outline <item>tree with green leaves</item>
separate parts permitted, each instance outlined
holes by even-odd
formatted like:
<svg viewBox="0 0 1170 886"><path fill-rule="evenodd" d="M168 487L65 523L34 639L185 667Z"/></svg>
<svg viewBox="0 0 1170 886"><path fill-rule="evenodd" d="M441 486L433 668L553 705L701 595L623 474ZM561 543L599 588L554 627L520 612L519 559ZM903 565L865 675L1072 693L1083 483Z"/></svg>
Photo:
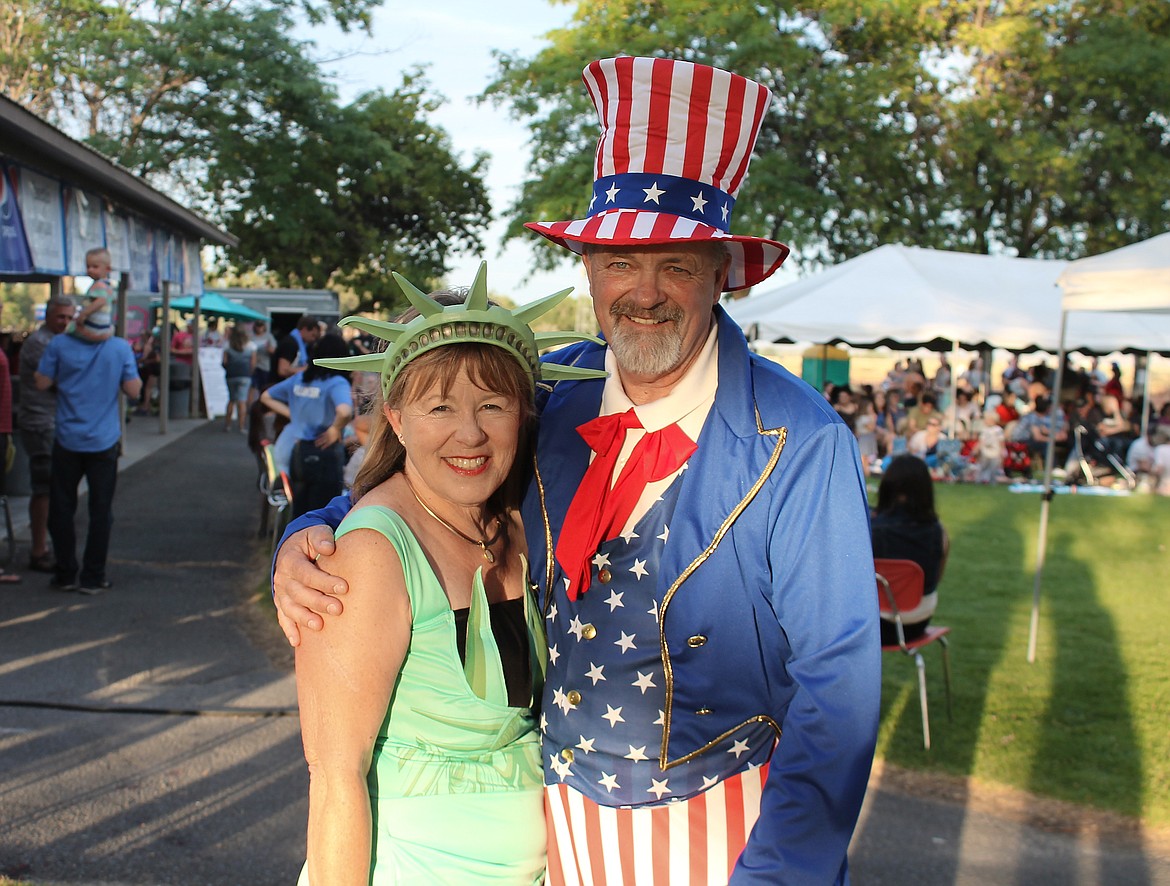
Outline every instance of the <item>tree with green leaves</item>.
<svg viewBox="0 0 1170 886"><path fill-rule="evenodd" d="M388 279L392 268L417 281L442 278L453 252L478 250L491 213L483 178L484 156L461 163L446 134L427 121L437 106L420 71L410 72L397 89L367 94L345 107L311 55L312 45L293 37L298 17L316 22L330 17L343 27L368 27L370 10L381 0L284 0L280 2L236 2L232 0L158 0L150 4L96 0L16 0L20 13L0 20L0 69L18 69L22 61L51 75L6 83L10 97L40 111L50 120L237 235L240 245L224 254L224 266L243 272L260 270L276 285L350 288L357 293L359 309L394 308L400 294Z"/></svg>
<svg viewBox="0 0 1170 886"><path fill-rule="evenodd" d="M1160 0L1124 3L1026 0L944 3L935 0L827 0L771 3L638 0L578 1L571 25L550 34L548 45L530 58L502 54L496 78L483 95L528 123L533 149L530 174L509 214L508 237L526 236L523 221L582 217L588 204L597 120L578 78L589 60L615 54L663 56L710 64L744 74L769 86L775 98L757 143L757 156L736 205L735 229L789 242L797 262L813 265L841 261L888 242L957 250L1071 258L1138 240L1170 228L1170 205L1155 183L1170 179L1170 88L1161 74L1170 64L1170 7ZM538 261L547 270L563 259L563 251L548 247Z"/></svg>

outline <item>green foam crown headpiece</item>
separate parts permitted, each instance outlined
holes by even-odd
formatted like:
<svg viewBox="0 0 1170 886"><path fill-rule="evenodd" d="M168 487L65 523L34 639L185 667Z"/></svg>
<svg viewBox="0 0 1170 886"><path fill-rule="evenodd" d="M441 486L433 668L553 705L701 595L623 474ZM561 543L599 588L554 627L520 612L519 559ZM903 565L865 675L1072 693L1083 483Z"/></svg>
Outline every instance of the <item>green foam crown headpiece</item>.
<svg viewBox="0 0 1170 886"><path fill-rule="evenodd" d="M437 347L459 343L489 344L502 348L512 354L528 372L534 385L543 378L553 380L605 378L606 371L540 362L540 349L580 341L602 342L596 336L571 331L534 333L528 324L557 305L572 291L571 287L511 311L499 305L489 305L486 278L486 262L482 262L464 304L443 306L394 271L393 277L410 302L419 312L419 316L403 324L352 316L339 321L342 327L352 326L389 342L385 352L347 357L314 360L315 364L334 369L380 372L383 396L387 396L396 377L411 360Z"/></svg>

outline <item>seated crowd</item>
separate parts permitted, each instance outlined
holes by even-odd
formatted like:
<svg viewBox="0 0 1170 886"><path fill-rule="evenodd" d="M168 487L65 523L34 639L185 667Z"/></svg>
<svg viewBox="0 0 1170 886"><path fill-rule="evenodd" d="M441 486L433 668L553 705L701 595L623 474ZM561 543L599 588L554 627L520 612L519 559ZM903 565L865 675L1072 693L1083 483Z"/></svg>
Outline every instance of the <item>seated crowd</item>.
<svg viewBox="0 0 1170 886"><path fill-rule="evenodd" d="M1120 365L1113 363L1109 375L1099 369L1097 357L1086 370L1065 361L1059 392L1052 389L1058 374L1042 360L1025 370L1014 355L994 385L977 356L956 379L944 354L935 373L930 376L916 357L897 362L879 385L844 386L826 385L825 397L854 433L868 472L880 475L894 457L906 452L925 461L933 477L993 484L1019 475L1026 478L1041 474L1050 438L1054 441L1056 469L1070 482L1112 483L1119 480L1170 496L1170 400L1148 416L1148 434L1142 438L1141 397L1126 397Z"/></svg>

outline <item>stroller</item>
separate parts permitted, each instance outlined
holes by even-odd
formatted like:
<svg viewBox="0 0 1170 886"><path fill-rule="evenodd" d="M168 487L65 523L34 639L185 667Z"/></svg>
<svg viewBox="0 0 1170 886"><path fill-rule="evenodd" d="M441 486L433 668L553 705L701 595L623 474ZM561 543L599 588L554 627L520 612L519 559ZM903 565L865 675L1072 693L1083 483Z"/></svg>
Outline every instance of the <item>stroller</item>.
<svg viewBox="0 0 1170 886"><path fill-rule="evenodd" d="M1074 428L1074 447L1069 460L1075 460L1085 486L1098 486L1103 478L1116 473L1131 491L1137 487L1137 478L1133 471L1120 459L1104 445L1099 435L1081 423Z"/></svg>

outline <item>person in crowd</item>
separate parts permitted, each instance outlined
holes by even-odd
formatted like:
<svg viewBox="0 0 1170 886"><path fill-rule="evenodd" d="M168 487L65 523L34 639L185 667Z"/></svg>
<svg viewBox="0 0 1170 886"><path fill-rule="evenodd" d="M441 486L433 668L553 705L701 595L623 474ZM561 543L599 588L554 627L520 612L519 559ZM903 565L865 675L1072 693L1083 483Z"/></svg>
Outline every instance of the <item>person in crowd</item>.
<svg viewBox="0 0 1170 886"><path fill-rule="evenodd" d="M109 279L112 268L111 254L105 247L97 247L86 251L86 272L93 282L82 300L81 308L67 328L66 332L88 342L100 342L108 339L114 334L113 313L115 290Z"/></svg>
<svg viewBox="0 0 1170 886"><path fill-rule="evenodd" d="M7 497L7 480L8 466L7 457L9 448L15 445L12 440L13 430L13 420L11 376L7 354L4 347L0 347L0 459L4 459L0 464L0 497ZM0 569L0 583L19 583L21 579L20 575Z"/></svg>
<svg viewBox="0 0 1170 886"><path fill-rule="evenodd" d="M926 463L928 467L935 468L939 466L938 451L938 444L944 437L942 429L942 420L940 415L934 414L927 419L925 427L911 434L907 442L907 451L915 455Z"/></svg>
<svg viewBox="0 0 1170 886"><path fill-rule="evenodd" d="M96 343L61 334L50 341L34 374L36 386L43 391L57 386L57 411L51 463L48 527L55 556L55 570L50 586L61 591L79 590L84 594L98 594L111 587L106 569L113 519L113 505L122 430L119 398L123 393L132 400L138 397L142 386L132 348L124 339L115 336ZM88 488L88 530L80 571L77 559L74 521L78 500L78 486L84 477Z"/></svg>
<svg viewBox="0 0 1170 886"><path fill-rule="evenodd" d="M1137 436L1128 447L1125 458L1125 464L1140 482L1144 478L1149 478L1153 472L1153 464L1155 445L1154 439L1158 426L1151 423L1147 434Z"/></svg>
<svg viewBox="0 0 1170 886"><path fill-rule="evenodd" d="M919 431L926 429L930 420L934 418L941 418L937 405L937 400L933 393L927 392L921 395L917 404L907 410L906 419L904 424L903 435L909 438Z"/></svg>
<svg viewBox="0 0 1170 886"><path fill-rule="evenodd" d="M276 339L269 330L267 320L258 320L253 323L250 339L252 343L255 355L255 362L252 379L252 383L248 399L250 406L271 383L272 359L277 347Z"/></svg>
<svg viewBox="0 0 1170 886"><path fill-rule="evenodd" d="M949 410L953 375L952 368L945 353L939 353L939 365L931 382L930 388L935 395L938 406L941 411Z"/></svg>
<svg viewBox="0 0 1170 886"><path fill-rule="evenodd" d="M902 391L904 386L906 371L905 363L899 360L895 362L894 366L890 369L880 386L884 390L888 392L895 390Z"/></svg>
<svg viewBox="0 0 1170 886"><path fill-rule="evenodd" d="M910 641L923 635L938 604L937 588L943 575L949 550L949 538L936 513L933 484L927 465L915 455L905 454L893 458L884 472L878 489L877 502L871 521L872 545L875 558L912 560L922 567L924 574L924 594L921 604L913 610L901 613L905 639ZM898 643L896 627L892 616L882 612L880 625L882 645L894 645Z"/></svg>
<svg viewBox="0 0 1170 886"><path fill-rule="evenodd" d="M981 414L979 406L974 400L972 392L965 387L957 387L955 395L955 404L953 409L941 410L944 421L944 430L952 439L967 440L977 436Z"/></svg>
<svg viewBox="0 0 1170 886"><path fill-rule="evenodd" d="M1105 396L1113 396L1119 401L1125 399L1125 392L1122 380L1122 370L1118 362L1111 362L1111 375L1102 388L1102 394Z"/></svg>
<svg viewBox="0 0 1170 886"><path fill-rule="evenodd" d="M978 435L976 468L974 474L975 483L998 483L1005 475L1003 464L1006 453L1006 442L1005 431L1001 424L1000 413L997 409L991 408L984 411L982 425Z"/></svg>
<svg viewBox="0 0 1170 886"><path fill-rule="evenodd" d="M605 342L563 348L548 358L575 368L611 369L610 379L560 382L542 401L537 453L523 511L533 581L540 589L550 652L543 707L546 802L551 823L549 884L590 880L583 872L619 864L626 848L651 865L654 846L666 845L700 879L714 869L719 882L845 883L846 853L866 785L876 734L880 668L874 582L862 476L855 440L820 394L779 366L751 353L741 331L719 305L720 294L762 282L787 253L780 243L729 232L714 196L736 194L746 164L683 164L689 142L748 158L769 97L764 87L736 75L688 62L624 57L591 63L585 72L604 130L596 160L594 215L584 221L531 223L531 229L580 254ZM325 512L293 524L275 559L276 597L290 641L324 624L317 612L340 611L344 582L321 571L312 557L333 549L328 529L308 523L335 520L349 505L340 498ZM725 116L709 99L731 89L753 113ZM719 826L727 814L743 824L733 834ZM635 99L650 115L628 112ZM680 834L673 821L691 821Z"/></svg>
<svg viewBox="0 0 1170 886"><path fill-rule="evenodd" d="M1157 478L1155 490L1160 495L1170 495L1170 427L1159 425L1155 430L1152 441L1154 445L1152 460L1151 472Z"/></svg>
<svg viewBox="0 0 1170 886"><path fill-rule="evenodd" d="M878 417L872 397L862 397L858 403L856 419L853 426L864 471L868 474L872 469L878 458L878 438L877 423Z"/></svg>
<svg viewBox="0 0 1170 886"><path fill-rule="evenodd" d="M353 414L353 404L348 372L323 362L314 364L270 387L260 396L267 409L289 420L275 442L274 453L278 469L288 471L293 494L291 509L293 517L321 507L344 490L345 448L341 437ZM315 345L314 356L325 361L350 355L342 336L334 334L325 336Z"/></svg>
<svg viewBox="0 0 1170 886"><path fill-rule="evenodd" d="M161 362L161 352L158 326L151 329L146 327L136 338L132 345L140 376L143 384L141 398L134 410L134 416L149 416L153 396L157 393Z"/></svg>
<svg viewBox="0 0 1170 886"><path fill-rule="evenodd" d="M1088 379L1094 391L1098 393L1102 393L1108 380L1108 377L1100 366L1100 360L1098 356L1093 356L1090 361L1090 367L1087 373Z"/></svg>
<svg viewBox="0 0 1170 886"><path fill-rule="evenodd" d="M387 352L315 361L304 376L319 368L380 369L368 454L354 481L352 508L340 526L329 568L349 583L346 615L305 640L296 651L298 693L310 780L307 883L374 882L541 883L546 865L540 737L533 706L541 690L546 651L541 614L528 579L520 508L531 451L535 382L559 377L561 367L541 366L525 308L513 313L488 302L485 264L469 291L423 294L401 281L414 308L392 325L350 318L388 339ZM324 336L316 353L327 351L335 336ZM548 310L568 291L543 304Z"/></svg>
<svg viewBox="0 0 1170 886"><path fill-rule="evenodd" d="M52 339L65 331L76 311L76 302L68 295L56 294L46 304L44 323L23 342L19 357L20 397L17 418L21 439L28 461L30 488L28 511L31 545L28 566L31 570L47 573L54 571L55 561L49 545L48 525L51 464L57 409L57 395L54 389L41 390L36 384L35 376L40 360Z"/></svg>
<svg viewBox="0 0 1170 886"><path fill-rule="evenodd" d="M226 342L225 338L219 327L219 316L208 316L206 326L200 338L200 347L220 348L225 346Z"/></svg>
<svg viewBox="0 0 1170 886"><path fill-rule="evenodd" d="M178 326L172 335L170 345L170 355L172 362L189 366L193 366L194 344L198 329L195 319L191 318L185 326Z"/></svg>
<svg viewBox="0 0 1170 886"><path fill-rule="evenodd" d="M1058 447L1063 447L1068 441L1068 424L1063 411L1053 405L1048 397L1042 396L1036 400L1033 410L1020 417L1016 424L1013 434L1013 442L1025 444L1032 455L1044 456L1050 437L1054 439Z"/></svg>
<svg viewBox="0 0 1170 886"><path fill-rule="evenodd" d="M231 431L233 412L237 419L239 433L246 433L246 418L248 394L252 383L252 378L256 357L256 350L247 333L241 325L235 324L230 329L228 341L222 357L228 391L228 403L225 411L224 432Z"/></svg>
<svg viewBox="0 0 1170 886"><path fill-rule="evenodd" d="M961 374L959 382L976 396L986 389L987 379L982 357L976 356L970 361L966 370Z"/></svg>
<svg viewBox="0 0 1170 886"><path fill-rule="evenodd" d="M858 407L853 392L848 385L839 385L833 387L829 397L830 405L850 430L853 431L858 411Z"/></svg>
<svg viewBox="0 0 1170 886"><path fill-rule="evenodd" d="M1051 397L1051 387L1054 382L1054 374L1052 370L1044 361L1041 361L1030 368L1025 398L1029 404L1035 404L1040 397Z"/></svg>
<svg viewBox="0 0 1170 886"><path fill-rule="evenodd" d="M1117 397L1111 394L1104 394L1101 399L1101 418L1093 428L1101 444L1103 452L1116 458L1124 460L1125 454L1134 437L1132 424L1123 412L1122 403Z"/></svg>
<svg viewBox="0 0 1170 886"><path fill-rule="evenodd" d="M921 361L916 358L909 358L906 363L906 369L902 385L905 400L913 399L917 403L929 387Z"/></svg>
<svg viewBox="0 0 1170 886"><path fill-rule="evenodd" d="M880 387L874 392L873 404L876 415L875 430L879 458L889 454L892 447L893 438L897 435L895 429L898 423L897 408L899 391L888 392Z"/></svg>
<svg viewBox="0 0 1170 886"><path fill-rule="evenodd" d="M306 314L299 318L296 327L280 341L272 358L275 363L275 377L270 381L278 382L304 370L308 365L309 351L321 336L321 327L316 317Z"/></svg>
<svg viewBox="0 0 1170 886"><path fill-rule="evenodd" d="M1007 365L1001 375L1002 387L1003 391L1010 391L1017 396L1024 396L1027 391L1028 375L1019 365L1019 359L1017 354L1009 354Z"/></svg>

